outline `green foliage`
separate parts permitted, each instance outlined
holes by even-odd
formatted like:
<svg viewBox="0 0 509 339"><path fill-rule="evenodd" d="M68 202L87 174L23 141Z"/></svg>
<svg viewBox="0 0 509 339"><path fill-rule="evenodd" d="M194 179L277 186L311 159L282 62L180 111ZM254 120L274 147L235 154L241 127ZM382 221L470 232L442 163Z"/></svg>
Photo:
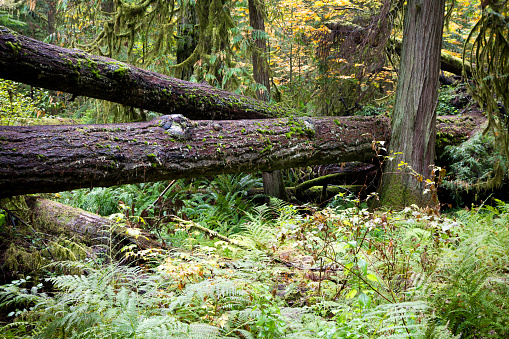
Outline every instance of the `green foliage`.
<svg viewBox="0 0 509 339"><path fill-rule="evenodd" d="M25 22L17 20L13 17L11 13L4 11L0 10L0 24L1 26L5 26L11 29L16 30L26 27L27 25Z"/></svg>
<svg viewBox="0 0 509 339"><path fill-rule="evenodd" d="M8 80L0 80L0 125L11 125L26 124L27 118L37 116L37 108L35 102L21 89L21 85Z"/></svg>
<svg viewBox="0 0 509 339"><path fill-rule="evenodd" d="M438 116L445 115L453 115L458 114L458 109L452 105L453 100L457 97L456 88L452 86L439 87L439 93L437 106L436 110Z"/></svg>
<svg viewBox="0 0 509 339"><path fill-rule="evenodd" d="M450 171L454 178L458 180L464 181L470 185L480 180L485 181L489 178L492 171L494 163L500 160L499 156L493 152L494 140L490 135L483 135L479 133L458 146L446 146L444 156L450 164Z"/></svg>
<svg viewBox="0 0 509 339"><path fill-rule="evenodd" d="M242 230L230 242L207 239L192 232L181 232L193 241L190 250L174 250L170 253L152 250L139 252L138 257L145 259L145 266L125 266L110 258L105 265L95 258L76 257L76 261L52 264L68 274L49 276L44 285L36 285L27 277L2 286L0 295L2 307L8 307L13 322L3 329L8 338L30 337L43 338L63 337L70 338L167 337L216 338L432 338L507 337L509 325L509 289L506 285L509 250L509 208L507 204L460 213L453 219L428 213L416 207L410 207L398 212L386 211L371 212L355 207L327 209L303 216L296 207L274 199L271 204L252 208L238 227ZM223 186L238 187L233 181L222 178L217 183L208 182L218 193Z"/></svg>
<svg viewBox="0 0 509 339"><path fill-rule="evenodd" d="M461 144L457 146L447 146L441 160L450 164L448 174L442 184L453 193L456 203L463 204L464 194L470 190L479 191L486 188L492 188L501 184L506 177L507 167L507 160L500 153L495 151L495 138L490 134L484 134L478 133Z"/></svg>
<svg viewBox="0 0 509 339"><path fill-rule="evenodd" d="M472 71L474 80L474 84L470 88L471 96L486 110L488 117L488 128L497 138L497 148L501 154L509 160L509 136L508 132L509 122L509 116L506 111L509 106L509 92L506 85L509 74L509 42L507 38L509 34L509 28L507 16L509 8L507 2L488 1L485 5L490 5L482 11L481 17L472 29L464 45L463 58L474 66Z"/></svg>
<svg viewBox="0 0 509 339"><path fill-rule="evenodd" d="M509 289L505 281L507 277L506 263L509 258L509 233L507 226L509 219L507 213L507 205L500 202L500 208L489 208L473 213L461 213L460 218L466 224L460 235L459 244L454 247L444 249L444 255L437 273L440 283L431 287L431 302L436 308L435 316L440 320L443 325L447 323L453 334L461 334L461 338L477 338L481 337L506 338L509 334Z"/></svg>
<svg viewBox="0 0 509 339"><path fill-rule="evenodd" d="M202 189L211 189L205 193L196 193L190 199L185 201L185 206L181 212L192 219L204 224L213 229L217 228L226 234L236 233L240 230L239 225L243 223L246 219L246 214L251 208L250 199L247 198L248 191L253 188L261 186L261 180L250 175L242 174L234 175L221 175L216 177L212 180L204 180L198 183L198 187Z"/></svg>
<svg viewBox="0 0 509 339"><path fill-rule="evenodd" d="M60 202L76 207L81 208L87 211L101 215L106 216L121 212L126 212L118 205L121 201L125 207L130 209L134 206L133 214L138 214L155 201L167 185L163 182L157 182L153 183L144 183L105 188L100 187L91 189L83 189L60 193L61 198Z"/></svg>

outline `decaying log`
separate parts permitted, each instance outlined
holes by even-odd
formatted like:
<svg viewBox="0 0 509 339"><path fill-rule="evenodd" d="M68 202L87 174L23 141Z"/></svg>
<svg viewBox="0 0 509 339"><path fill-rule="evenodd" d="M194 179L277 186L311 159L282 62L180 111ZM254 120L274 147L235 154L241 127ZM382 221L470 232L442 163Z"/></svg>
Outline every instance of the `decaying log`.
<svg viewBox="0 0 509 339"><path fill-rule="evenodd" d="M139 229L131 229L126 227L115 225L114 221L108 219L81 209L58 203L58 202L33 196L26 196L25 200L28 207L30 215L30 220L37 229L44 230L48 233L59 234L65 234L89 245L108 243L110 239L120 240L124 240L137 245L141 249L160 248L165 248L165 246L156 240L154 236L146 232Z"/></svg>
<svg viewBox="0 0 509 339"><path fill-rule="evenodd" d="M371 162L375 155L372 149L372 140L389 140L389 118L381 116L376 117L304 118L228 121L191 121L181 116L164 116L150 122L126 124L53 126L0 126L0 198L31 193L53 192L99 186L105 186L242 172L266 171L287 168L353 161ZM472 130L481 124L482 116L452 116L440 118L438 126L439 134L448 135L451 142L457 142L467 137Z"/></svg>
<svg viewBox="0 0 509 339"><path fill-rule="evenodd" d="M16 81L43 88L71 93L77 96L84 96L107 100L129 106L141 108L165 114L181 114L191 119L214 119L218 120L235 119L256 119L293 114L290 110L251 98L220 90L208 85L189 82L141 69L128 64L104 57L92 55L79 50L63 48L45 43L26 37L4 27L0 26L0 78Z"/></svg>
<svg viewBox="0 0 509 339"><path fill-rule="evenodd" d="M348 180L351 182L358 180L365 180L367 175L371 172L376 172L376 167L372 164L364 164L364 166L361 164L357 166L350 166L353 168L343 171L338 171L311 179L301 183L295 186L296 192L303 191L314 186L322 186L330 184L334 184L340 181Z"/></svg>

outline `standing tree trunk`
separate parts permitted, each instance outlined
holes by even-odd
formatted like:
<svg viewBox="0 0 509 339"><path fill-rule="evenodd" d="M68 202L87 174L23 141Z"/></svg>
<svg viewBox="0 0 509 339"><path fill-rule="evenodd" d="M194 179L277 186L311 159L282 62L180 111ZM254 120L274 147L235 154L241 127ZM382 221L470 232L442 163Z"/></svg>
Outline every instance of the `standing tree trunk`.
<svg viewBox="0 0 509 339"><path fill-rule="evenodd" d="M399 207L412 204L423 206L430 205L431 194L424 194L425 178L429 178L434 161L435 153L436 123L436 108L438 93L440 62L445 5L445 0L408 0L405 16L400 71L391 126L392 135L389 150L395 153L400 153L392 161L388 161L385 166L380 196L381 205ZM420 174L422 178L415 175Z"/></svg>
<svg viewBox="0 0 509 339"><path fill-rule="evenodd" d="M252 55L253 71L253 77L258 84L262 85L266 88L256 92L258 100L269 101L270 97L269 66L265 57L267 43L265 38L263 38L263 34L265 34L264 15L264 5L263 0L249 0L249 10L250 24L253 29L252 37L253 36L254 43Z"/></svg>
<svg viewBox="0 0 509 339"><path fill-rule="evenodd" d="M191 56L195 50L198 42L198 33L196 28L197 24L196 7L196 3L189 2L185 8L180 22L178 28L178 35L176 55L177 60L177 64L181 64ZM179 68L177 68L175 76L180 79L189 81L194 71L194 65L190 63Z"/></svg>
<svg viewBox="0 0 509 339"><path fill-rule="evenodd" d="M253 29L253 35L254 43L252 55L253 71L253 77L257 83L266 87L256 91L257 99L265 101L270 101L269 66L265 57L267 41L261 36L265 33L264 16L264 5L263 0L248 0L249 10L250 24ZM266 195L275 197L284 200L288 200L288 196L285 187L281 170L277 170L270 172L263 172L262 176L263 180L264 192Z"/></svg>

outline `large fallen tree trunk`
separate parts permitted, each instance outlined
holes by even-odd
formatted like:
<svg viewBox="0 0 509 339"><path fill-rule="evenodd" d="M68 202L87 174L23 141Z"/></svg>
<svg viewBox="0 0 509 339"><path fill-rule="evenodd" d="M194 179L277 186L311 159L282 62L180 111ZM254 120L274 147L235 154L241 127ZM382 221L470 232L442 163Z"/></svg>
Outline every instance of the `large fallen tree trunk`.
<svg viewBox="0 0 509 339"><path fill-rule="evenodd" d="M16 127L0 125L0 198L30 193L51 192L98 186L105 186L240 172L269 171L285 168L352 161L370 162L376 156L372 149L372 140L389 140L389 119L384 117L303 118L227 121L191 121L181 116L164 116L156 120L140 123L104 125L39 126ZM466 138L471 131L481 124L482 116L450 116L439 122L438 131L452 142Z"/></svg>
<svg viewBox="0 0 509 339"><path fill-rule="evenodd" d="M138 68L109 58L92 55L79 50L62 48L20 35L0 25L0 78L16 81L39 87L71 93L78 96L84 96L102 99L166 114L181 114L191 119L214 119L218 120L237 119L257 119L291 114L290 110L272 105L262 101L220 90L208 85L188 82Z"/></svg>
<svg viewBox="0 0 509 339"><path fill-rule="evenodd" d="M51 234L66 234L73 237L77 237L79 241L91 245L109 243L113 238L135 244L141 249L160 248L166 247L158 241L155 236L140 229L129 228L125 226L116 224L115 222L99 215L53 201L34 196L29 196L25 198L29 215L24 215L32 222L32 226Z"/></svg>

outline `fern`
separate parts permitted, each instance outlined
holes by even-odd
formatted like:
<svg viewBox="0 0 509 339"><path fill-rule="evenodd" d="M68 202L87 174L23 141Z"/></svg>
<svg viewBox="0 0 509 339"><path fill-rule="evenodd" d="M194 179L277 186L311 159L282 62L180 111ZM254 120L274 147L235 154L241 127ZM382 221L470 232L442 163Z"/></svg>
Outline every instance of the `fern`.
<svg viewBox="0 0 509 339"><path fill-rule="evenodd" d="M506 266L509 259L509 248L507 224L499 224L493 213L464 215L460 214L465 226L461 241L457 247L448 250L444 256L439 276L441 284L437 286L430 286L431 292L434 296L431 300L436 308L436 315L443 323L447 322L454 335L461 334L461 338L480 337L484 336L505 338L509 336L509 288L506 282L507 277Z"/></svg>
<svg viewBox="0 0 509 339"><path fill-rule="evenodd" d="M195 308L199 308L205 303L213 303L216 311L224 310L224 311L244 308L248 304L249 294L240 287L246 287L248 283L242 280L228 280L220 278L218 279L206 280L193 284L187 285L182 294L176 298L173 302L171 302L168 308L170 312L174 311L185 312L195 312L188 306L192 304L196 305Z"/></svg>

